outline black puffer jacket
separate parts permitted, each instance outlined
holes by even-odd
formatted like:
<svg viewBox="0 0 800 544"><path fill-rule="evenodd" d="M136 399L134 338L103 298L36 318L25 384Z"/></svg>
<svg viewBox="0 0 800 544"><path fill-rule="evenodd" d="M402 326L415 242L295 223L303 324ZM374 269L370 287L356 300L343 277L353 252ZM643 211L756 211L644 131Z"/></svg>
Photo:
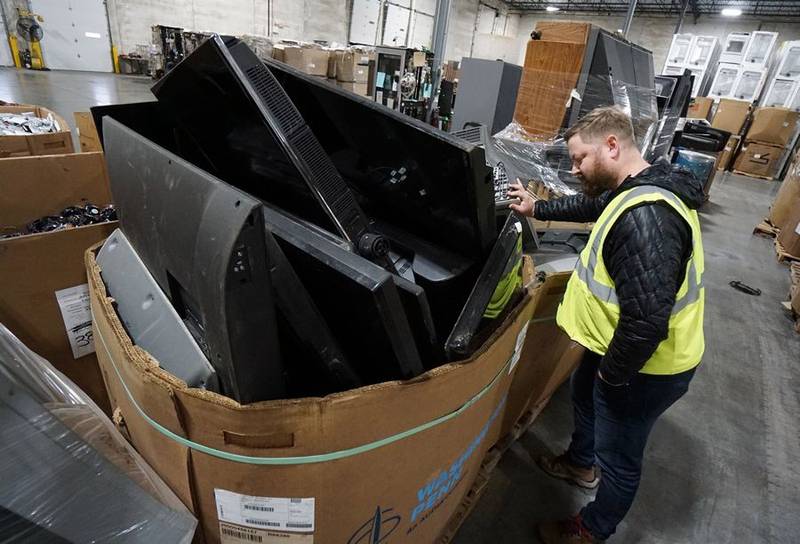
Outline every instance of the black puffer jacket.
<svg viewBox="0 0 800 544"><path fill-rule="evenodd" d="M609 273L613 280L620 307L620 320L607 352L599 366L604 380L615 385L624 384L642 368L661 342L668 337L668 323L678 290L684 279L686 264L692 252L691 231L689 226L669 205L662 203L646 203L626 211L611 228L604 244L603 258ZM641 185L655 185L669 190L679 197L689 208L697 209L704 200L702 186L690 172L674 167L665 161L660 161L633 177L628 177L616 190L607 192L594 199L581 194L546 202L536 202L535 215L536 219L587 222L596 221L607 204L622 191Z"/></svg>

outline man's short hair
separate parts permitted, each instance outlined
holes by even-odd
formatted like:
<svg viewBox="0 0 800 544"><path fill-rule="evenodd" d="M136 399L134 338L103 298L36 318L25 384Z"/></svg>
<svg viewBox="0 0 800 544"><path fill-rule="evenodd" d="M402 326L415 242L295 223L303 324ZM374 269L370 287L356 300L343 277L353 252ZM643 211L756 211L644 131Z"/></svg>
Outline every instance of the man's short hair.
<svg viewBox="0 0 800 544"><path fill-rule="evenodd" d="M623 110L614 106L596 108L584 116L564 133L564 139L567 143L574 135L580 135L584 142L594 141L600 138L605 138L613 133L618 139L634 142L634 134L631 119Z"/></svg>

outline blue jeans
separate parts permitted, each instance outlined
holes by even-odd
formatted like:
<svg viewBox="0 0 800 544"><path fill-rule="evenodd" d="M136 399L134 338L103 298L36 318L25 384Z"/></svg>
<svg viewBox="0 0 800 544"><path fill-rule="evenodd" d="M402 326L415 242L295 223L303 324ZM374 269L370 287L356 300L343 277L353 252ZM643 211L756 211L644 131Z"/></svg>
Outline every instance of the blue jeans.
<svg viewBox="0 0 800 544"><path fill-rule="evenodd" d="M626 386L611 386L596 377L601 356L588 351L571 378L571 392L574 409L575 428L566 458L577 466L588 468L596 464L600 467L602 476L594 501L585 506L581 512L583 525L596 539L604 540L614 533L616 528L630 509L640 482L643 454L649 434L656 419L687 391L695 369L674 375L649 375L637 373Z"/></svg>

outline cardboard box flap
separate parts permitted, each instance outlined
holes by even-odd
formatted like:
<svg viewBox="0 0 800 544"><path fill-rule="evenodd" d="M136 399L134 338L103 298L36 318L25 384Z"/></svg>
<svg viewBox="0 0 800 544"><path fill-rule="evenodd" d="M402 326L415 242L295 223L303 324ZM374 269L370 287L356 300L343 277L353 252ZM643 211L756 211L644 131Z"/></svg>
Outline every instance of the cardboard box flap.
<svg viewBox="0 0 800 544"><path fill-rule="evenodd" d="M68 206L72 206L87 201L100 206L108 205L112 200L103 153L96 152L72 154L9 158L0 160L0 215L4 227L21 228L31 221L46 215L56 214Z"/></svg>

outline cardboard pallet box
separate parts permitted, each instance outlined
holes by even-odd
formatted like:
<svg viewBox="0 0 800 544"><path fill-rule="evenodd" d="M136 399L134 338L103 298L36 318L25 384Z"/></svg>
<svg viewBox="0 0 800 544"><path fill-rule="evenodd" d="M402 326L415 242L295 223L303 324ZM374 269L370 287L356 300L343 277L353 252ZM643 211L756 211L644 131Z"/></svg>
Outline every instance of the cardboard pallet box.
<svg viewBox="0 0 800 544"><path fill-rule="evenodd" d="M717 171L724 171L729 169L732 165L741 141L741 137L737 135L730 135L723 150L718 156L717 161L715 166Z"/></svg>
<svg viewBox="0 0 800 544"><path fill-rule="evenodd" d="M556 324L556 312L565 292L571 272L560 272L546 275L540 289L537 289L533 296L538 296L533 316L527 327L524 346L520 356L520 363L510 389L506 411L501 428L500 437L506 436L515 424L526 411L540 409L560 385L566 381L583 356L584 348L570 339Z"/></svg>
<svg viewBox="0 0 800 544"><path fill-rule="evenodd" d="M796 207L788 218L780 227L780 233L778 234L777 241L780 245L782 250L794 259L800 260L800 207Z"/></svg>
<svg viewBox="0 0 800 544"><path fill-rule="evenodd" d="M713 117L711 124L712 128L726 131L734 135L741 134L749 118L752 104L745 101L724 98L720 100Z"/></svg>
<svg viewBox="0 0 800 544"><path fill-rule="evenodd" d="M687 118L709 120L714 102L713 98L701 97L696 97L691 100L686 116Z"/></svg>
<svg viewBox="0 0 800 544"><path fill-rule="evenodd" d="M800 125L800 113L794 111L787 108L771 107L762 107L756 109L753 115L752 122L747 132L746 139L747 141L782 147L788 146L797 132Z"/></svg>
<svg viewBox="0 0 800 544"><path fill-rule="evenodd" d="M779 227L787 222L794 210L800 208L800 148L795 154L793 162L789 167L779 190L770 208L769 219L770 223L775 227Z"/></svg>
<svg viewBox="0 0 800 544"><path fill-rule="evenodd" d="M368 542L375 523L392 543L435 543L476 479L484 454L498 439L509 392L524 341L525 328L534 310L534 297L525 298L469 362L446 364L407 382L389 382L322 397L261 402L243 406L230 399L208 391L192 389L162 370L148 354L131 343L107 295L92 249L85 255L98 355L118 424L125 428L134 446L199 519L198 541L229 544L247 541L313 543ZM287 518L290 504L294 518Z"/></svg>
<svg viewBox="0 0 800 544"><path fill-rule="evenodd" d="M109 235L118 223L111 222L43 233L0 239L0 319L24 344L49 361L82 389L106 412L110 413L104 384L93 348L88 300L88 292L83 255L86 249ZM4 227L15 231L39 217L58 213L65 208L87 201L97 205L106 205L112 202L103 155L97 152L60 155L0 159L0 214Z"/></svg>
<svg viewBox="0 0 800 544"><path fill-rule="evenodd" d="M30 105L18 105L14 106L0 106L0 113L31 113L40 118L46 118L51 115L60 129L56 132L49 133L18 135L0 135L0 158L72 153L74 150L72 138L67 122L57 114L43 107Z"/></svg>
<svg viewBox="0 0 800 544"><path fill-rule="evenodd" d="M336 59L336 81L362 84L366 85L368 79L370 55L368 52L364 52L353 50L344 52Z"/></svg>
<svg viewBox="0 0 800 544"><path fill-rule="evenodd" d="M736 160L734 166L734 172L740 174L767 180L773 180L778 173L778 166L781 158L784 152L783 148L775 146L746 142L743 147Z"/></svg>
<svg viewBox="0 0 800 544"><path fill-rule="evenodd" d="M74 117L80 145L80 152L86 152L103 151L102 145L91 113L87 112L74 112Z"/></svg>
<svg viewBox="0 0 800 544"><path fill-rule="evenodd" d="M283 62L300 70L308 74L316 76L327 77L328 65L328 59L331 51L316 47L308 46L286 46L283 50Z"/></svg>

